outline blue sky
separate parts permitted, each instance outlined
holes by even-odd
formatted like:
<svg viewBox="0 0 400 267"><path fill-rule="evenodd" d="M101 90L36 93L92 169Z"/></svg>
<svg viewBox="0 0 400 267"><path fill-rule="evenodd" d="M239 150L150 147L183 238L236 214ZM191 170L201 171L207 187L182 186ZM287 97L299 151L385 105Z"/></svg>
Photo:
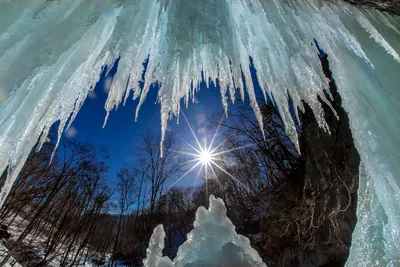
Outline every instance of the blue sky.
<svg viewBox="0 0 400 267"><path fill-rule="evenodd" d="M160 105L156 103L156 99L158 88L151 88L146 101L142 106L140 110L138 121L134 122L135 111L138 101L129 99L124 107L122 105L115 111L111 112L105 128L102 127L106 113L104 107L107 97L107 89L117 69L116 64L111 70L108 77L102 76L100 80L94 89L94 93L87 98L71 127L62 137L65 138L76 139L83 142L89 142L98 147L103 146L109 147L110 157L108 161L110 168L107 179L111 183L115 181L117 172L128 163L133 163L135 159L135 154L140 147L142 141L142 137L149 131L159 134L161 130L160 111ZM207 135L214 135L214 129L208 129L208 118L215 114L222 113L221 96L218 88L214 86L206 88L205 83L201 83L200 91L196 94L194 103L191 102L188 109L184 108L183 109L189 122L198 134L204 128ZM181 138L193 144L195 141L182 115L178 126L175 119L170 121L168 129L178 137L177 141ZM197 172L195 171L189 175L176 186L183 185L192 185Z"/></svg>

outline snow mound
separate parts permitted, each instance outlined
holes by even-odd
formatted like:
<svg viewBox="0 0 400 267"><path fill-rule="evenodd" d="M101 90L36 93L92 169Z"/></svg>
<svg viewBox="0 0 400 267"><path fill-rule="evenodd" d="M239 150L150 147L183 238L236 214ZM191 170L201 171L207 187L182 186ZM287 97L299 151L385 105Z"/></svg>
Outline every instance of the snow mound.
<svg viewBox="0 0 400 267"><path fill-rule="evenodd" d="M187 240L180 246L176 257L173 262L167 257L162 257L162 251L164 247L164 243L165 233L162 225L158 225L154 230L147 251L147 258L144 262L146 267L169 267L167 266L186 267L227 266L246 267L266 267L256 250L251 247L249 239L236 233L235 227L226 214L226 208L222 199L214 197L212 194L209 199L210 205L208 210L202 206L198 208L194 224L194 228L187 236Z"/></svg>

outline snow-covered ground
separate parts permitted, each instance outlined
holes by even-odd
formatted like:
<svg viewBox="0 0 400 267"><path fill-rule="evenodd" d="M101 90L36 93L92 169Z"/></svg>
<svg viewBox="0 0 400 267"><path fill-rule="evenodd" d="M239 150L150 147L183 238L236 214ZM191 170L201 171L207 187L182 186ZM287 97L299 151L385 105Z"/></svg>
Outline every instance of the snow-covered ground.
<svg viewBox="0 0 400 267"><path fill-rule="evenodd" d="M45 243L47 238L44 234L40 234L36 236L29 234L25 239L22 245L7 262L4 266L7 267L32 266L39 263L43 260L44 256ZM1 262L8 253L10 245L18 238L29 222L25 220L20 216L18 215L12 223L8 227L7 232L12 236L7 240L3 238L0 242L0 260ZM62 257L64 253L64 249L65 248L61 247L58 252L53 258L48 261L46 266L60 266L61 264ZM86 266L84 267L98 266L91 262L82 260L80 263L74 266ZM9 219L4 222L4 224L8 224L14 216L12 215ZM107 266L109 259L110 255L106 255L106 264L103 266ZM118 266L124 266L119 264Z"/></svg>
<svg viewBox="0 0 400 267"><path fill-rule="evenodd" d="M8 251L7 247L4 245L3 240L1 240L0 245L0 261L7 255ZM22 265L17 262L12 256L3 267L22 267Z"/></svg>

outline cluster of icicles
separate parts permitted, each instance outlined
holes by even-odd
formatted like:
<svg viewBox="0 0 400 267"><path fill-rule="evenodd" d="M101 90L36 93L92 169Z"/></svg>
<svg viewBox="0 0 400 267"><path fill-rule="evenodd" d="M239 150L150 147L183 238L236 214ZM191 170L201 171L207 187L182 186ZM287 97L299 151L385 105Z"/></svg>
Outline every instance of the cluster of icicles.
<svg viewBox="0 0 400 267"><path fill-rule="evenodd" d="M158 101L161 108L161 129L163 137L172 114L178 116L182 104L187 106L204 76L206 83L219 83L223 106L227 110L229 99L234 102L237 93L241 99L247 96L261 127L263 121L257 104L249 66L251 55L262 92L273 96L285 124L286 130L294 144L298 144L295 126L288 109L288 97L292 97L296 109L303 110L301 99L310 105L320 125L328 131L318 97L326 101L322 90L328 86L311 40L317 39L329 57L332 70L350 118L352 131L363 163L358 205L358 223L354 233L349 266L395 265L399 261L400 241L400 168L396 162L400 157L399 93L398 87L400 19L385 13L353 7L341 2L312 0L279 1L275 0L85 0L57 1L35 0L0 0L0 174L7 169L8 177L1 191L0 200L2 204L37 139L41 145L45 141L50 127L55 121L60 120L59 136L73 121L89 92L99 79L102 67L111 66L119 58L118 70L114 78L105 107L107 114L131 97L138 100L136 118L140 117L139 111L152 84L159 83ZM144 71L144 86L139 86ZM147 59L148 63L146 70L143 64Z"/></svg>

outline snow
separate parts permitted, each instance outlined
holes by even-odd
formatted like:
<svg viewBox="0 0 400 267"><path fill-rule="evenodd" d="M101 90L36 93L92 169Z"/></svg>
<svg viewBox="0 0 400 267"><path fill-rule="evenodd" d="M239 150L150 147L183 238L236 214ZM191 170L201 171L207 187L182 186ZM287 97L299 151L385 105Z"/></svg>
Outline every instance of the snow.
<svg viewBox="0 0 400 267"><path fill-rule="evenodd" d="M188 233L186 241L179 247L177 255L173 262L167 257L162 257L162 251L164 248L164 242L165 234L162 224L156 227L151 237L147 251L147 259L144 261L145 267L175 267L226 266L249 267L266 267L258 253L250 245L249 239L236 233L234 225L226 215L226 208L221 198L216 199L212 194L209 199L209 208L199 207L196 213L196 217L194 223L194 229Z"/></svg>
<svg viewBox="0 0 400 267"><path fill-rule="evenodd" d="M38 244L44 244L45 240L45 237L39 235L37 238L33 239L32 246L30 246L28 240L32 240L33 236L32 235L28 235L25 242L14 253L14 257L11 257L7 262L8 266L18 266L35 265L41 262L43 258L43 254L40 250L33 248L33 246L42 247ZM9 226L8 227L7 231L10 235L10 238L8 240L2 239L0 242L0 261L7 255L9 250L7 247L12 245L13 241L15 241L22 232L24 227L26 227L27 223L21 216L16 216L12 223L10 225L9 223L14 216L14 214L11 214L8 219L3 223ZM17 259L23 259L25 262L18 262Z"/></svg>
<svg viewBox="0 0 400 267"><path fill-rule="evenodd" d="M2 266L7 267L23 267L12 257ZM8 253L8 249L5 246L2 240L0 242L0 260L4 258L7 254Z"/></svg>
<svg viewBox="0 0 400 267"><path fill-rule="evenodd" d="M233 103L237 93L242 99L246 92L258 121L263 124L257 104L249 66L251 55L262 92L273 95L290 138L298 148L295 126L289 112L288 95L293 99L295 107L303 110L302 99L311 107L320 126L328 131L318 97L326 101L322 89L327 87L327 80L322 72L315 48L312 44L314 37L329 56L331 67L349 117L357 148L360 153L367 177L364 181L371 200L371 210L377 221L359 220L354 236L348 266L374 266L375 260L365 256L371 253L371 247L362 240L370 240L369 232L360 230L375 224L383 248L376 257L383 260L382 265L393 265L399 261L400 239L400 166L397 162L400 157L400 100L398 88L400 33L400 18L385 13L354 7L339 1L305 0L284 1L268 0L161 0L157 1L139 0L124 1L106 0L73 0L69 1L23 0L0 0L0 174L8 167L8 178L0 194L1 206L32 148L39 138L41 144L45 141L50 127L55 121L60 120L59 134L71 124L94 84L98 81L102 66L111 66L119 58L119 66L111 87L105 107L107 114L131 97L138 100L136 116L140 120L140 109L152 84L159 83L158 101L160 105L161 129L164 136L169 118L173 115L178 116L182 105L188 105L204 75L207 85L211 81L220 85L222 106L228 109L228 97ZM144 70L143 63L148 60L143 88L139 86ZM359 201L359 218L366 218L362 206L364 201Z"/></svg>
<svg viewBox="0 0 400 267"><path fill-rule="evenodd" d="M42 233L35 235L29 233L22 243L22 245L13 253L14 257L11 257L7 262L5 266L13 267L26 266L35 266L42 263L45 255L44 251L46 247L47 236ZM10 238L6 240L0 240L0 262L7 255L9 250L8 247L13 246L13 243L17 240L19 236L27 226L29 222L19 215L11 214L11 216L2 223L9 226L7 230L10 235ZM51 259L46 262L46 266L60 266L62 261L65 249L67 249L66 245L60 245L60 249L55 255L51 253ZM90 261L91 257L87 257L90 259L86 261L82 258L76 266L98 266ZM108 266L109 259L111 255L110 252L106 257L106 262L104 266ZM71 260L74 256L75 251L72 251L69 256ZM11 223L11 221L14 216L15 218ZM82 254L86 256L86 253ZM122 264L117 266L123 266Z"/></svg>

